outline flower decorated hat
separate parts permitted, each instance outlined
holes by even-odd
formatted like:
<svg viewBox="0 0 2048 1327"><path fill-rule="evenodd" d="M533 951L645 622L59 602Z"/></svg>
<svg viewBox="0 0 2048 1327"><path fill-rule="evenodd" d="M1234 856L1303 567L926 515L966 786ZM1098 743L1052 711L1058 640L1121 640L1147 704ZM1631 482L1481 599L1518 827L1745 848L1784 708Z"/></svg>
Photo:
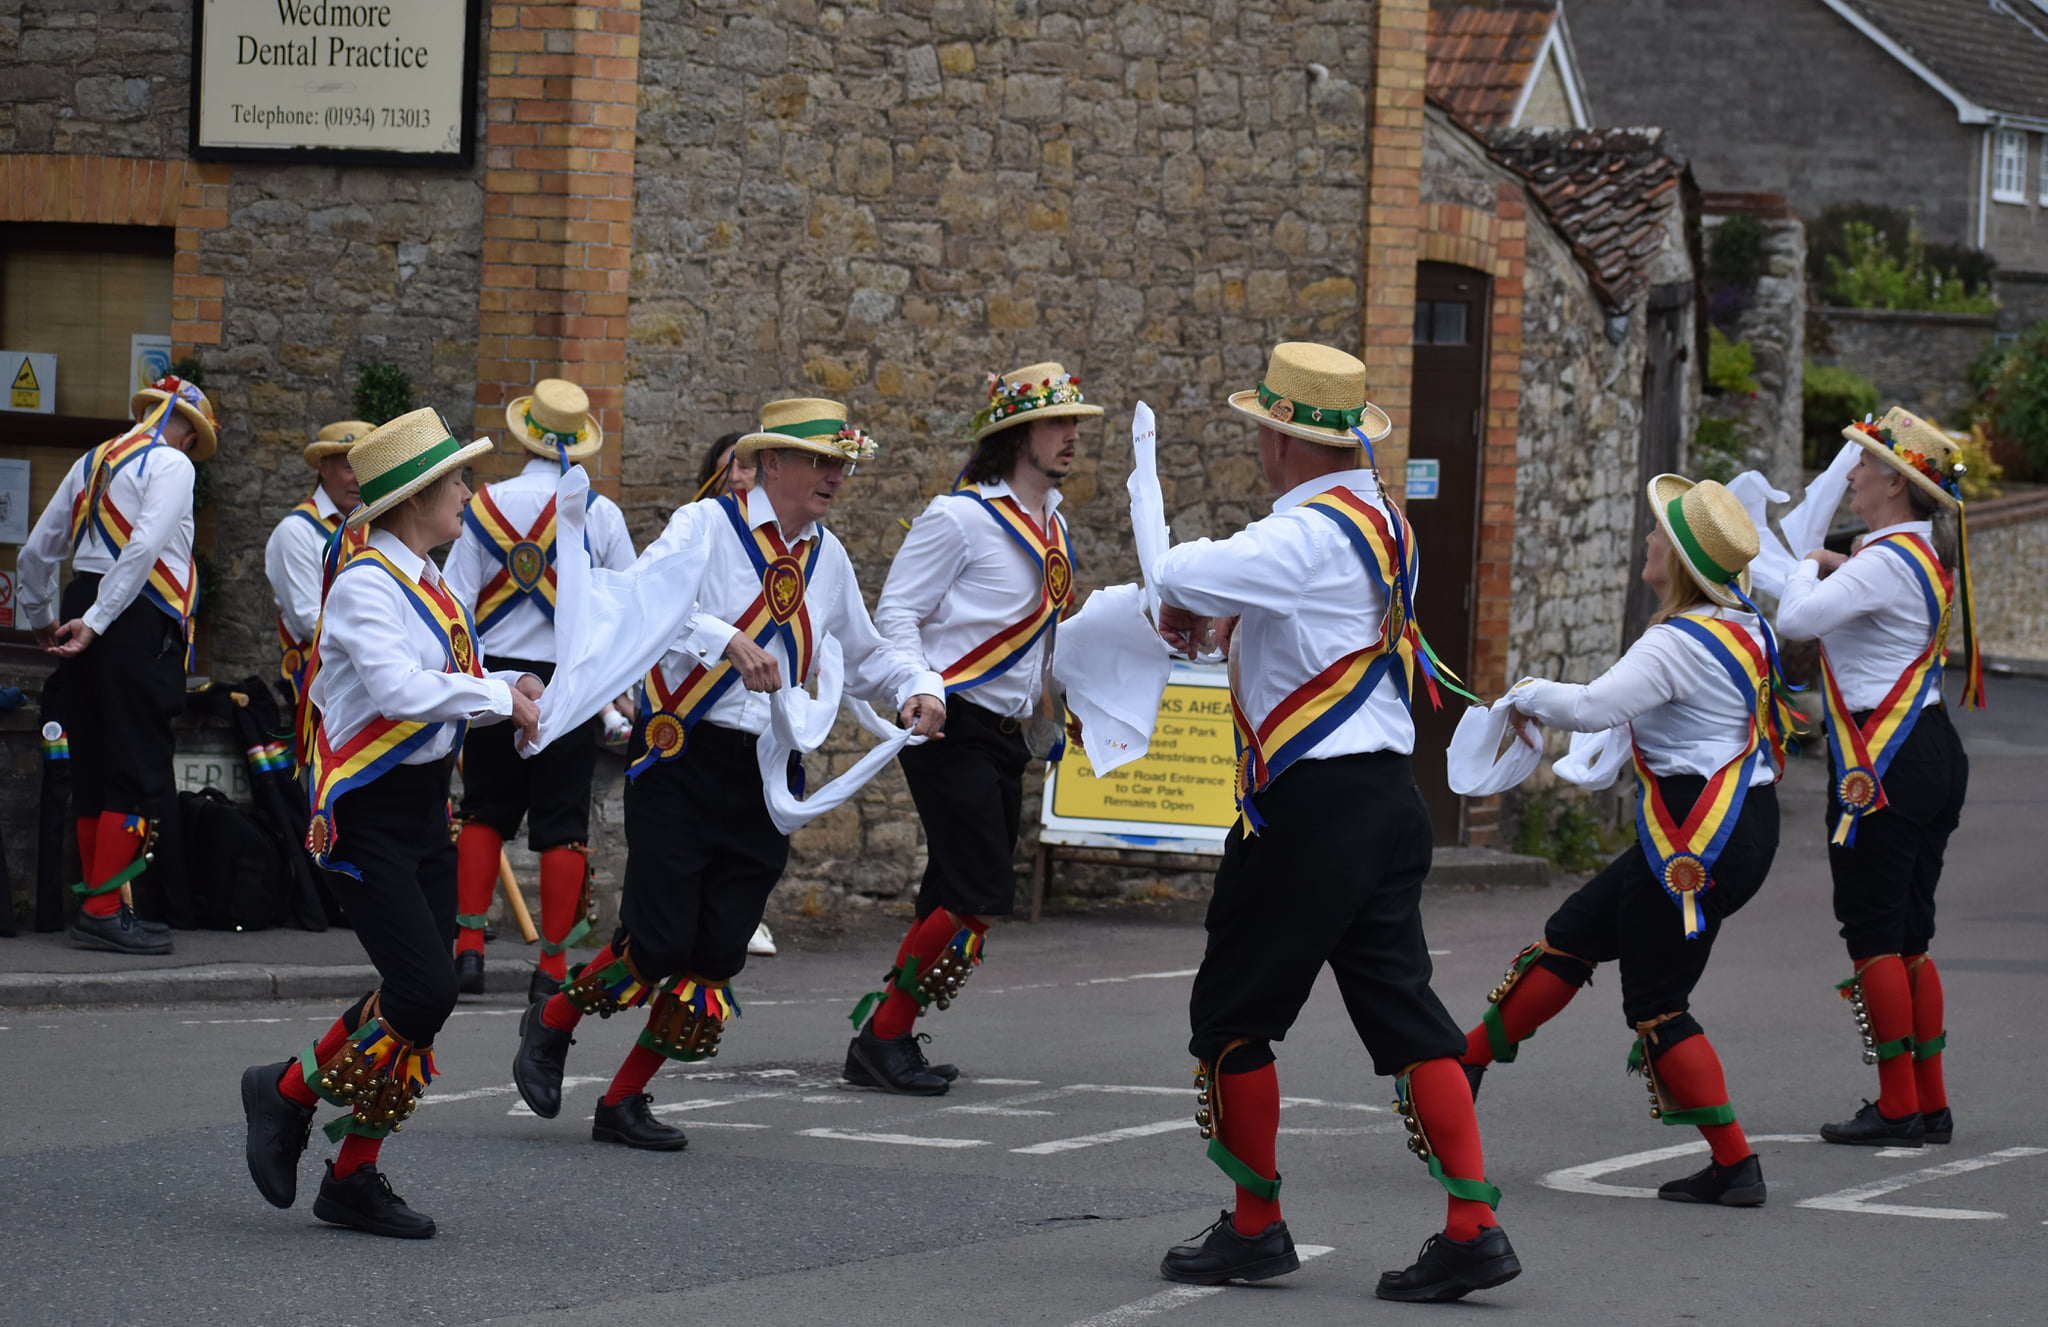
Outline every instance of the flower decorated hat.
<svg viewBox="0 0 2048 1327"><path fill-rule="evenodd" d="M302 456L307 465L317 469L320 461L329 456L344 454L359 440L373 431L376 426L360 419L327 424L319 430L316 440L303 449Z"/></svg>
<svg viewBox="0 0 2048 1327"><path fill-rule="evenodd" d="M358 528L420 491L447 472L495 449L490 439L477 439L465 445L457 440L437 410L424 408L403 414L370 432L350 447L349 458L358 481L361 503L347 518L347 528Z"/></svg>
<svg viewBox="0 0 2048 1327"><path fill-rule="evenodd" d="M992 434L1018 423L1060 417L1101 417L1102 407L1085 402L1078 376L1069 374L1059 362L1042 362L1001 375L989 375L989 402L973 416L971 441L977 444Z"/></svg>
<svg viewBox="0 0 2048 1327"><path fill-rule="evenodd" d="M1314 343L1288 342L1274 346L1264 378L1256 389L1232 394L1228 399L1232 408L1286 434L1330 446L1349 447L1380 442L1392 432L1391 419L1367 399L1366 368L1362 361L1342 350Z"/></svg>
<svg viewBox="0 0 2048 1327"><path fill-rule="evenodd" d="M819 398L795 398L768 402L763 405L759 430L742 436L734 446L735 459L749 457L765 449L805 451L851 464L873 460L878 451L878 443L848 422L846 407L842 403Z"/></svg>
<svg viewBox="0 0 2048 1327"><path fill-rule="evenodd" d="M506 432L526 449L548 460L578 461L601 450L603 432L590 408L589 398L583 388L564 379L552 378L538 381L530 395L514 399L506 408Z"/></svg>
<svg viewBox="0 0 2048 1327"><path fill-rule="evenodd" d="M1894 405L1875 423L1867 418L1844 429L1842 434L1895 468L1951 512L1961 508L1959 481L1966 468L1960 463L1958 442L1935 424Z"/></svg>
<svg viewBox="0 0 2048 1327"><path fill-rule="evenodd" d="M151 385L135 393L131 400L131 419L138 423L146 419L161 403L169 401L173 409L192 424L195 435L188 454L193 463L205 461L215 453L217 445L217 423L212 403L197 385L173 375L166 375Z"/></svg>
<svg viewBox="0 0 2048 1327"><path fill-rule="evenodd" d="M1749 590L1748 564L1759 554L1760 542L1756 526L1736 495L1715 480L1696 483L1676 474L1662 474L1650 481L1648 493L1652 511L1666 538L1677 548L1691 577L1713 601L1725 607L1755 610L1745 597Z"/></svg>

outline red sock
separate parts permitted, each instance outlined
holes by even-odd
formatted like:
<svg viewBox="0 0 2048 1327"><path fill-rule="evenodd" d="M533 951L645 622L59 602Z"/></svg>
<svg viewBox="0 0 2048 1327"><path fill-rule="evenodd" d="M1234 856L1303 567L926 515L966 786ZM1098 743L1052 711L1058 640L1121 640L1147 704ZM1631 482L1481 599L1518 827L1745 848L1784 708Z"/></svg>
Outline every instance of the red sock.
<svg viewBox="0 0 2048 1327"><path fill-rule="evenodd" d="M625 1058L603 1098L604 1105L616 1106L628 1098L643 1093L648 1083L665 1061L666 1057L637 1043Z"/></svg>
<svg viewBox="0 0 2048 1327"><path fill-rule="evenodd" d="M920 973L925 971L963 926L975 927L942 908L914 924L899 951L898 967L911 956L918 960ZM892 984L888 997L872 1019L874 1034L886 1041L909 1033L922 1010L914 998Z"/></svg>
<svg viewBox="0 0 2048 1327"><path fill-rule="evenodd" d="M541 931L544 940L557 944L573 929L578 919L576 909L581 900L588 865L584 854L575 848L559 847L546 850L540 856ZM559 982L566 978L566 953L549 954L543 950L537 961L538 970Z"/></svg>
<svg viewBox="0 0 2048 1327"><path fill-rule="evenodd" d="M1469 1086L1457 1059L1446 1057L1420 1062L1409 1073L1410 1101L1446 1176L1483 1181L1485 1174L1482 1145ZM1484 1202L1449 1196L1445 1235L1460 1242L1475 1239L1481 1229L1498 1223L1492 1208Z"/></svg>
<svg viewBox="0 0 2048 1327"><path fill-rule="evenodd" d="M1870 1020L1872 1040L1881 1045L1912 1034L1914 1017L1911 991L1902 959L1897 955L1884 955L1861 961L1856 967L1861 979L1863 1001ZM1880 1095L1877 1108L1884 1117L1895 1119L1919 1112L1913 1057L1910 1052L1879 1061Z"/></svg>
<svg viewBox="0 0 2048 1327"><path fill-rule="evenodd" d="M550 998L543 1004L541 1018L548 1027L561 1031L573 1031L580 1022L583 1012L564 995L558 993ZM618 958L608 943L588 963L586 971L600 971L614 962Z"/></svg>
<svg viewBox="0 0 2048 1327"><path fill-rule="evenodd" d="M305 1082L303 1068L299 1060L295 1057L286 1067L277 1085L283 1095L301 1106L312 1107L318 1104L319 1098ZM317 1062L324 1063L338 1050L350 1031L344 1015L336 1020L318 1041L314 1053Z"/></svg>
<svg viewBox="0 0 2048 1327"><path fill-rule="evenodd" d="M1916 1048L1931 1042L1945 1031L1944 993L1938 970L1929 956L1919 954L1917 964L1908 959L1907 970L1912 999L1912 1026ZM1937 1111L1947 1107L1941 1050L1913 1062L1918 1106L1923 1113Z"/></svg>
<svg viewBox="0 0 2048 1327"><path fill-rule="evenodd" d="M1275 1065L1270 1064L1244 1073L1224 1073L1217 1076L1218 1137L1232 1154L1262 1177L1271 1178L1277 1175L1276 1145L1280 1103ZM1233 1226L1240 1235L1256 1236L1282 1217L1277 1196L1265 1198L1239 1186L1237 1190Z"/></svg>
<svg viewBox="0 0 2048 1327"><path fill-rule="evenodd" d="M333 1173L337 1180L347 1178L363 1165L375 1165L384 1140L380 1138L370 1138L355 1134L348 1134L344 1138L333 1165Z"/></svg>
<svg viewBox="0 0 2048 1327"><path fill-rule="evenodd" d="M1721 1064L1705 1034L1694 1034L1666 1050L1653 1061L1657 1079L1672 1105L1679 1109L1693 1109L1727 1103L1729 1099ZM1724 1166L1735 1164L1752 1152L1738 1121L1726 1124L1697 1126L1710 1145L1715 1163Z"/></svg>
<svg viewBox="0 0 2048 1327"><path fill-rule="evenodd" d="M495 830L483 824L471 821L462 826L458 840L457 913L480 918L488 912L497 882L503 839ZM459 932L455 951L482 950L485 943L482 928L464 925Z"/></svg>
<svg viewBox="0 0 2048 1327"><path fill-rule="evenodd" d="M1511 1044L1519 1043L1562 1010L1574 997L1580 989L1537 964L1527 969L1498 1006L1502 1024ZM1477 1066L1490 1065L1494 1057L1486 1026L1483 1021L1469 1032L1463 1062Z"/></svg>
<svg viewBox="0 0 2048 1327"><path fill-rule="evenodd" d="M92 868L84 878L89 885L102 885L135 860L145 840L147 822L120 812L102 811L96 824ZM121 905L121 892L117 889L86 897L81 907L85 913L98 917L115 916Z"/></svg>
<svg viewBox="0 0 2048 1327"><path fill-rule="evenodd" d="M97 816L76 818L75 824L81 867L81 879L91 881L93 877L98 820Z"/></svg>

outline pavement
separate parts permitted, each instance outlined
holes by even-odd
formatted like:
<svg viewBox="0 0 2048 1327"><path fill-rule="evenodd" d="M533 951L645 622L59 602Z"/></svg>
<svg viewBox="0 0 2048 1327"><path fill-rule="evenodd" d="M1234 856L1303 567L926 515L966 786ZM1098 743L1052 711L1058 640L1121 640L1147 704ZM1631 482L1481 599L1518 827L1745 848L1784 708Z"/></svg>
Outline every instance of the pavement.
<svg viewBox="0 0 2048 1327"><path fill-rule="evenodd" d="M1280 1051L1283 1203L1304 1267L1264 1287L1178 1288L1156 1277L1162 1250L1207 1225L1230 1197L1194 1132L1184 1004L1203 935L1186 908L1067 916L995 930L986 962L954 1006L921 1024L964 1077L944 1099L907 1099L847 1088L836 1075L851 1028L843 1016L888 962L894 939L883 924L787 935L782 957L752 963L736 985L745 1010L714 1062L666 1069L651 1087L658 1112L691 1134L686 1153L645 1155L591 1142L588 1115L636 1029L588 1020L578 1035L562 1117L535 1119L509 1085L518 995L466 998L436 1047L443 1075L383 1159L397 1190L441 1223L437 1240L399 1245L320 1225L308 1208L326 1146L317 1133L294 1210L268 1208L245 1177L237 1083L243 1065L283 1060L334 1018L341 997L0 1011L0 1323L809 1323L946 1316L986 1324L1240 1324L1248 1314L1307 1324L1507 1314L1534 1323L2037 1323L2048 1212L2048 1130L2034 1029L2048 1016L2037 788L2048 769L2048 682L2001 678L1989 714L1962 716L1974 787L1945 875L1936 954L1948 993L1954 1144L1909 1152L1822 1146L1814 1131L1876 1092L1847 1011L1830 988L1847 970L1829 910L1817 762L1799 763L1784 790L1785 838L1766 889L1727 926L1693 1006L1725 1062L1733 1102L1763 1161L1771 1199L1761 1210L1702 1209L1649 1201L1654 1184L1705 1164L1697 1134L1650 1120L1609 972L1486 1082L1478 1107L1502 1218L1527 1271L1456 1309L1383 1305L1370 1295L1379 1272L1405 1264L1442 1218L1443 1195L1411 1155L1327 978ZM1558 889L1442 890L1424 900L1438 991L1460 1019L1476 1019L1486 992L1563 896Z"/></svg>

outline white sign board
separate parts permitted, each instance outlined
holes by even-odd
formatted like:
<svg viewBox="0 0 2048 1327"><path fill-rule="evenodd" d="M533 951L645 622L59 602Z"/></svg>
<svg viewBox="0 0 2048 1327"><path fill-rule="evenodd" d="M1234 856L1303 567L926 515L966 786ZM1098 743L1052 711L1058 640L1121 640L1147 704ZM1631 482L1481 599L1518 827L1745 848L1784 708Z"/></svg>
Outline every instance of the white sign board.
<svg viewBox="0 0 2048 1327"><path fill-rule="evenodd" d="M1081 745L1069 740L1062 763L1049 771L1044 786L1041 839L1046 843L1217 855L1237 818L1234 795L1236 763L1227 673L1222 666L1174 663L1147 755L1098 780Z"/></svg>
<svg viewBox="0 0 2048 1327"><path fill-rule="evenodd" d="M179 751L174 754L174 771L178 792L197 792L210 786L219 790L236 803L248 804L253 800L247 762L240 753Z"/></svg>
<svg viewBox="0 0 2048 1327"><path fill-rule="evenodd" d="M0 543L24 543L28 539L34 514L31 509L31 463L28 459L0 458Z"/></svg>
<svg viewBox="0 0 2048 1327"><path fill-rule="evenodd" d="M199 158L435 163L468 163L473 144L479 0L199 0L194 6L191 149Z"/></svg>
<svg viewBox="0 0 2048 1327"><path fill-rule="evenodd" d="M1440 460L1429 458L1411 458L1407 461L1405 481L1405 499L1410 501L1422 499L1438 499L1440 487Z"/></svg>
<svg viewBox="0 0 2048 1327"><path fill-rule="evenodd" d="M0 350L0 409L30 413L54 414L57 358L54 354L45 354Z"/></svg>

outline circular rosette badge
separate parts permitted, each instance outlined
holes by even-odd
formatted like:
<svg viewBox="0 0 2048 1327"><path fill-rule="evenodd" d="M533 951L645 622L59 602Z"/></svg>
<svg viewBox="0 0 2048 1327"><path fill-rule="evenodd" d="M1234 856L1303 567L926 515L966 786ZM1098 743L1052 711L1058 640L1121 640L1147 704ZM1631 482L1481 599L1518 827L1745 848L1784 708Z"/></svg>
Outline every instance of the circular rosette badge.
<svg viewBox="0 0 2048 1327"><path fill-rule="evenodd" d="M801 566L792 558L777 558L769 565L764 576L764 591L771 616L779 624L787 623L795 616L802 604L804 593L804 584Z"/></svg>
<svg viewBox="0 0 2048 1327"><path fill-rule="evenodd" d="M1848 771L1839 782L1837 793L1843 806L1858 811L1866 810L1874 803L1878 786L1876 780L1868 771L1859 768Z"/></svg>
<svg viewBox="0 0 2048 1327"><path fill-rule="evenodd" d="M457 672L467 673L471 671L475 660L474 648L467 628L459 623L452 627L450 635L451 654Z"/></svg>
<svg viewBox="0 0 2048 1327"><path fill-rule="evenodd" d="M687 735L681 720L675 714L661 713L654 716L646 726L645 738L648 748L664 760L671 759L680 753L685 744Z"/></svg>
<svg viewBox="0 0 2048 1327"><path fill-rule="evenodd" d="M284 650L281 660L281 671L286 677L297 680L305 665L305 657L297 647Z"/></svg>
<svg viewBox="0 0 2048 1327"><path fill-rule="evenodd" d="M1698 857L1688 854L1679 854L1666 861L1663 874L1666 887L1676 894L1692 894L1704 889L1708 883L1708 873L1704 863Z"/></svg>
<svg viewBox="0 0 2048 1327"><path fill-rule="evenodd" d="M1065 607L1070 601L1073 589L1071 562L1063 550L1055 548L1046 551L1045 574L1047 591L1053 604L1057 607Z"/></svg>
<svg viewBox="0 0 2048 1327"><path fill-rule="evenodd" d="M309 825L306 843L309 852L316 856L324 856L332 845L334 837L331 818L325 811L313 814Z"/></svg>
<svg viewBox="0 0 2048 1327"><path fill-rule="evenodd" d="M514 545L508 557L508 567L515 582L522 591L531 591L539 582L546 568L546 559L543 551L537 544L530 541L523 541Z"/></svg>

